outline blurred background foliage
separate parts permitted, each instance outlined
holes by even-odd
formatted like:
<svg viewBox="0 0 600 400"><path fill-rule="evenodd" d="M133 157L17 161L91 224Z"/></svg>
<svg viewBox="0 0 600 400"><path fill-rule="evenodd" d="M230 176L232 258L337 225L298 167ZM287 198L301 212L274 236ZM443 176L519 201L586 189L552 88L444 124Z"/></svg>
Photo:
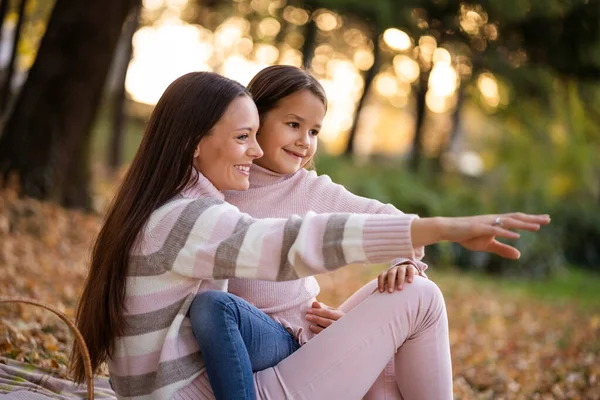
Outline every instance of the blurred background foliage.
<svg viewBox="0 0 600 400"><path fill-rule="evenodd" d="M52 112L62 114L56 121L32 127L22 122L32 109L61 100L67 92L47 90L51 78L34 80L53 66L35 55L45 46L50 49L52 38L41 40L68 5L68 0L1 0L0 69L3 131L0 140L0 171L6 183L15 175L24 194L54 200L64 205L101 211L110 193L102 182L110 181L135 153L147 116L166 86L175 78L194 69L216 71L246 84L258 70L275 63L304 66L320 79L329 97L328 113L321 133L317 169L355 193L395 204L401 210L426 216L520 211L552 214L553 223L538 234L523 234L518 244L524 254L517 264L483 254L465 252L450 244L441 244L428 252L428 263L512 276L546 277L573 266L600 273L600 86L600 0L491 0L487 1L417 0L233 0L111 0L104 3L107 14L112 8L127 11L120 20L107 20L122 31L118 39L112 35L105 69L84 66L103 83L101 91L79 94L76 104L63 104ZM35 167L22 160L32 154L18 150L50 132L55 139L40 147ZM105 16L92 6L78 10L83 21L101 21ZM90 123L71 124L81 104L88 104ZM77 143L59 158L80 157L73 163L54 161L62 143ZM77 64L80 56L59 50L51 58L70 57L69 64ZM73 165L83 165L93 168L72 179ZM77 47L77 32L85 26L72 25L73 45Z"/></svg>

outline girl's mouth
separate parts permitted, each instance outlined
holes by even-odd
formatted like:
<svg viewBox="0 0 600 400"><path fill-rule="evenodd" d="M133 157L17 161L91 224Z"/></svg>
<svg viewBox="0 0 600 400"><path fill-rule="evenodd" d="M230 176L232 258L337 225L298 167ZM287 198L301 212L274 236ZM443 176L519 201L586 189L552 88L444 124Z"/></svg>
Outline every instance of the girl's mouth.
<svg viewBox="0 0 600 400"><path fill-rule="evenodd" d="M292 157L299 159L303 159L305 156L301 154L292 151L286 150L288 149L283 149L286 153Z"/></svg>

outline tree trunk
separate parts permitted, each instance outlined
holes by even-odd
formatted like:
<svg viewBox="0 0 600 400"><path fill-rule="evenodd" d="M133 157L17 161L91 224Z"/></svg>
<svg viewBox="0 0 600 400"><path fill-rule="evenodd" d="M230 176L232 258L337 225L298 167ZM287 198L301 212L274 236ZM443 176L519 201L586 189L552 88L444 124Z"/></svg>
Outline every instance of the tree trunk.
<svg viewBox="0 0 600 400"><path fill-rule="evenodd" d="M8 0L0 0L0 43L2 43L2 37L4 22L4 20L6 16L8 8Z"/></svg>
<svg viewBox="0 0 600 400"><path fill-rule="evenodd" d="M464 83L462 81L457 89L457 100L456 107L453 113L452 118L453 126L447 144L440 153L441 156L445 152L450 151L454 146L458 140L460 135L461 129L461 114L465 99Z"/></svg>
<svg viewBox="0 0 600 400"><path fill-rule="evenodd" d="M364 83L364 89L357 105L351 130L349 135L347 144L343 154L350 157L354 152L354 144L361 112L375 77L379 71L381 54L380 56L379 39L381 33L377 27L375 27L375 32L373 37L374 49L374 61L372 67L366 72Z"/></svg>
<svg viewBox="0 0 600 400"><path fill-rule="evenodd" d="M302 47L303 63L303 67L305 70L309 70L311 66L314 53L316 46L316 41L317 27L315 22L311 17L306 26L304 42Z"/></svg>
<svg viewBox="0 0 600 400"><path fill-rule="evenodd" d="M456 144L459 138L461 130L461 113L465 98L464 85L460 83L457 89L457 101L455 109L452 115L452 128L449 134L447 141L441 144L438 152L433 163L437 171L442 171L442 158L444 154L450 152Z"/></svg>
<svg viewBox="0 0 600 400"><path fill-rule="evenodd" d="M20 34L22 28L27 0L21 0L18 16L17 24L14 31L13 45L12 48L11 55L4 81L4 87L0 96L0 112L3 113L8 105L12 90L12 83L14 72Z"/></svg>
<svg viewBox="0 0 600 400"><path fill-rule="evenodd" d="M138 23L141 10L141 5L137 5L132 11L129 18L124 27L121 38L121 46L118 47L117 54L115 54L115 68L116 72L115 83L115 89L113 93L113 126L110 143L108 165L114 172L122 164L123 152L122 147L126 117L124 107L126 94L125 83L127 72L133 49L132 38L138 27Z"/></svg>
<svg viewBox="0 0 600 400"><path fill-rule="evenodd" d="M415 135L413 140L412 153L410 161L410 167L413 172L416 172L419 168L421 162L423 150L423 130L426 111L426 94L428 90L428 86L429 72L427 71L421 73L420 82L416 91L416 112Z"/></svg>
<svg viewBox="0 0 600 400"><path fill-rule="evenodd" d="M132 5L139 4L140 0L57 0L36 58L5 127L0 143L0 174L4 177L17 172L23 194L43 199L50 199L72 207L90 208L89 192L88 149L90 131L101 97L107 73L124 22Z"/></svg>

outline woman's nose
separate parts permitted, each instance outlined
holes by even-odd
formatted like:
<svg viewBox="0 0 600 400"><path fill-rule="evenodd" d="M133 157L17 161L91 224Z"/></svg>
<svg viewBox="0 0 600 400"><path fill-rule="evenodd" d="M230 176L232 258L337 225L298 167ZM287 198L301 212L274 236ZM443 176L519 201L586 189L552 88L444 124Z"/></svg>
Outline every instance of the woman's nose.
<svg viewBox="0 0 600 400"><path fill-rule="evenodd" d="M256 159L262 157L264 153L262 149L256 140L254 140L252 144L249 147L247 151L248 156L249 156Z"/></svg>

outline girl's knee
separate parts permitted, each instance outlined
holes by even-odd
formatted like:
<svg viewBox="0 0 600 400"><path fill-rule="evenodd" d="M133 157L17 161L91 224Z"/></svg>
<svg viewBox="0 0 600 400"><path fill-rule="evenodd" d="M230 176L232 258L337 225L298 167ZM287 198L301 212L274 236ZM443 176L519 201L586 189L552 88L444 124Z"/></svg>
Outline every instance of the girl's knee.
<svg viewBox="0 0 600 400"><path fill-rule="evenodd" d="M438 285L434 282L423 277L416 276L412 283L405 284L403 290L415 297L421 303L436 304L440 305L444 304L444 300L442 292Z"/></svg>

